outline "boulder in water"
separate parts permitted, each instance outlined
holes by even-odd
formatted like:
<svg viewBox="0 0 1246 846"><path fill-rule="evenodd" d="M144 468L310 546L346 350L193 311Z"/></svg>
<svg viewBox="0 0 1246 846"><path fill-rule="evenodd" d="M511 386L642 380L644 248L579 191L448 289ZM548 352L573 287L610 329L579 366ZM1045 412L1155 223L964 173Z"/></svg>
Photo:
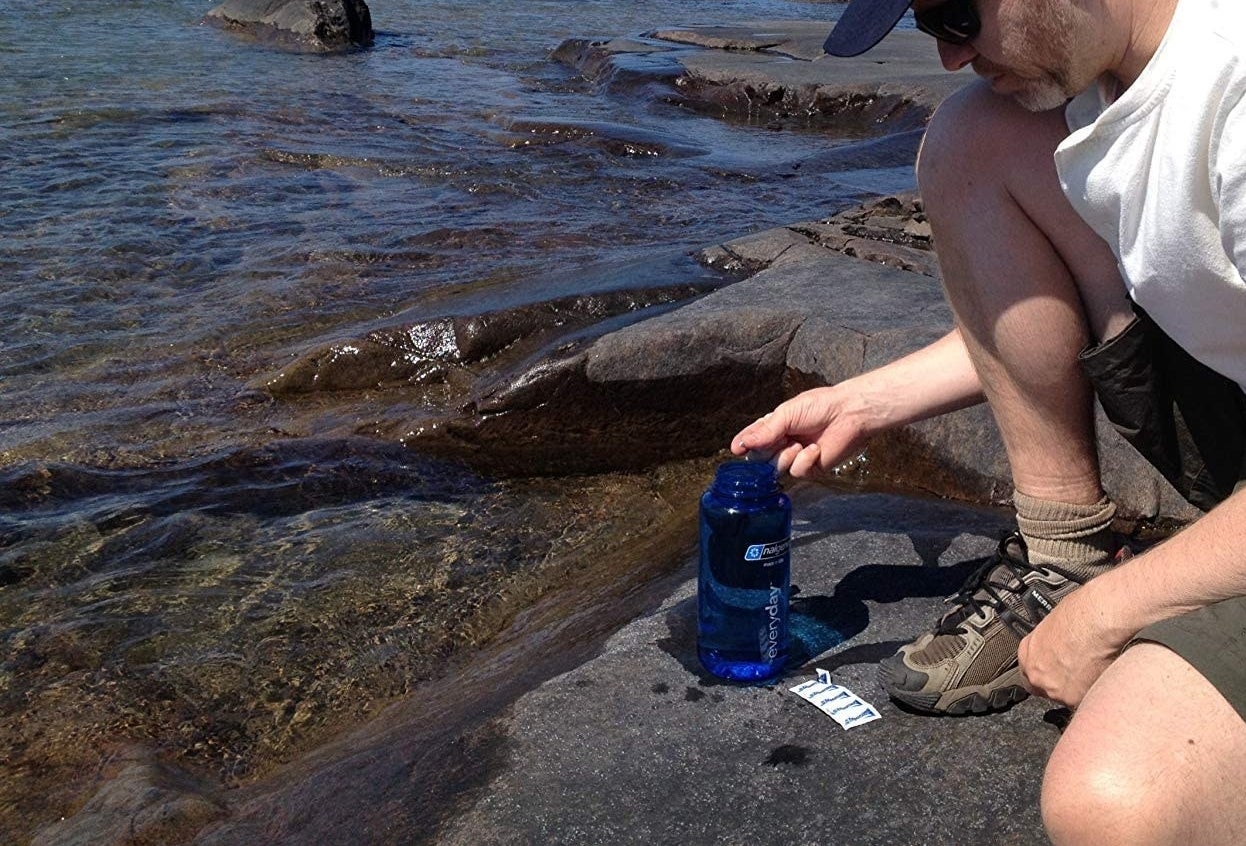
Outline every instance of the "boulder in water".
<svg viewBox="0 0 1246 846"><path fill-rule="evenodd" d="M206 22L260 41L295 50L313 52L332 52L370 45L374 39L369 8L363 0L226 0L205 15Z"/></svg>

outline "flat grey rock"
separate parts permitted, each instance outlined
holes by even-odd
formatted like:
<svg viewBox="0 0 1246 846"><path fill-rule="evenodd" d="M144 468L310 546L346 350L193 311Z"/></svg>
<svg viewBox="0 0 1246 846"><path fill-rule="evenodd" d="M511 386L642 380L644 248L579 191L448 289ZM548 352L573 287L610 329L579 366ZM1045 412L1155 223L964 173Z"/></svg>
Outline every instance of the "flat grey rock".
<svg viewBox="0 0 1246 846"><path fill-rule="evenodd" d="M599 656L522 696L498 726L507 752L501 769L472 807L449 822L435 842L447 846L535 843L554 844L822 843L951 846L1045 844L1037 807L1044 761L1058 738L1058 714L1047 701L1029 700L1002 714L969 718L934 718L904 712L888 700L875 681L875 663L933 623L946 609L940 598L957 590L972 566L966 559L988 554L1011 521L1010 514L892 496L844 494L796 506L792 582L799 586L793 626L811 659L774 687L740 687L717 681L701 670L695 656L695 581L687 581L652 615L636 620L610 639ZM813 666L828 668L840 682L881 710L883 719L848 731L786 689L812 677Z"/></svg>
<svg viewBox="0 0 1246 846"><path fill-rule="evenodd" d="M914 32L896 32L865 56L848 59L820 55L820 42L817 57L779 52L751 52L699 51L679 56L679 62L692 74L714 83L743 82L768 88L808 89L805 95L811 102L820 97L827 99L849 93L904 94L931 110L947 96L969 82L972 76L965 71L950 73L941 66L930 37Z"/></svg>
<svg viewBox="0 0 1246 846"><path fill-rule="evenodd" d="M790 40L785 33L758 31L772 28L768 27L729 26L713 25L674 29L661 29L653 31L650 36L657 39L713 49L738 50L762 50L780 47Z"/></svg>
<svg viewBox="0 0 1246 846"><path fill-rule="evenodd" d="M670 84L674 90L670 97L688 107L753 121L798 116L802 121L821 120L854 134L877 135L922 127L940 101L972 79L967 69L951 74L942 68L930 37L913 31L895 31L867 55L848 59L823 55L822 45L832 26L828 23L804 21L761 21L728 26L697 26L652 31L640 39L569 38L551 55L608 88L634 89L654 80Z"/></svg>

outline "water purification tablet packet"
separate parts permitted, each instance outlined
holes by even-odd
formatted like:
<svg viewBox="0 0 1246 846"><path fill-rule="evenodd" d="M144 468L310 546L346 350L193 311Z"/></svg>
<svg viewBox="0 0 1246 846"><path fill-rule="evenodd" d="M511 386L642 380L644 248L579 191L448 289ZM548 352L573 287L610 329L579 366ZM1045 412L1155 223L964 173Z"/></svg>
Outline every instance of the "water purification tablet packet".
<svg viewBox="0 0 1246 846"><path fill-rule="evenodd" d="M829 672L822 669L816 669L817 678L791 688L792 692L813 704L833 719L844 729L866 724L880 718L878 711L871 705L858 697L845 687L833 683Z"/></svg>

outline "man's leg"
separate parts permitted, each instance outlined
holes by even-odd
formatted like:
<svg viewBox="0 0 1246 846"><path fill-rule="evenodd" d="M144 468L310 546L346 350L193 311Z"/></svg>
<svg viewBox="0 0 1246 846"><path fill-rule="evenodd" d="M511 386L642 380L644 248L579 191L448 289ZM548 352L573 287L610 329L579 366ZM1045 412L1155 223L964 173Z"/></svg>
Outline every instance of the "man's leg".
<svg viewBox="0 0 1246 846"><path fill-rule="evenodd" d="M1115 509L1101 490L1092 412L1092 392L1076 357L1090 340L1113 336L1133 319L1122 281L1109 248L1077 215L1061 191L1053 162L1054 149L1067 132L1062 113L1030 113L978 83L949 98L933 117L919 157L918 174L925 209L930 220L949 301L1002 435L1014 478L1018 523L1024 543L1006 542L982 580L966 587L966 597L937 627L880 664L879 681L891 696L915 708L940 713L968 713L1004 707L1026 696L1015 651L1023 634L1045 608L1111 565L1115 541L1109 526Z"/></svg>
<svg viewBox="0 0 1246 846"><path fill-rule="evenodd" d="M948 296L1003 437L1017 489L1032 497L1069 503L1094 503L1102 497L1093 426L1091 391L1075 357L1092 336L1097 340L1115 335L1132 317L1115 259L1107 245L1080 219L1061 191L1053 162L1054 147L1068 134L1061 110L1034 115L977 83L944 103L931 124L918 162L921 193L932 228Z"/></svg>
<svg viewBox="0 0 1246 846"><path fill-rule="evenodd" d="M1085 697L1048 763L1042 790L1042 819L1055 846L1172 844L1208 846L1246 843L1246 793L1239 788L1246 768L1246 721L1197 670L1168 648L1154 643L1140 643L1130 648L1107 669Z"/></svg>

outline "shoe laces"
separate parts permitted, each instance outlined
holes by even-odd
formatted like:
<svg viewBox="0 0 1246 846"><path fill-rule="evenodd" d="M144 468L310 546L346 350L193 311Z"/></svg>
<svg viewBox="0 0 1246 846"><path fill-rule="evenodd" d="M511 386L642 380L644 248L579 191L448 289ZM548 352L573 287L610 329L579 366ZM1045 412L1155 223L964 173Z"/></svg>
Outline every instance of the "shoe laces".
<svg viewBox="0 0 1246 846"><path fill-rule="evenodd" d="M992 609L1003 623L1023 637L1035 624L1018 617L1015 608L1008 604L1007 597L1015 597L1025 590L1024 576L1030 573L1054 572L1062 577L1080 584L1083 580L1058 568L1050 567L1037 567L1029 562L1026 544L1021 535L1014 532L1002 538L995 553L984 560L968 578L958 593L946 598L946 602L955 603L957 607L943 618L936 628L936 635L954 634L963 629L964 623L972 617L986 617L985 610Z"/></svg>

